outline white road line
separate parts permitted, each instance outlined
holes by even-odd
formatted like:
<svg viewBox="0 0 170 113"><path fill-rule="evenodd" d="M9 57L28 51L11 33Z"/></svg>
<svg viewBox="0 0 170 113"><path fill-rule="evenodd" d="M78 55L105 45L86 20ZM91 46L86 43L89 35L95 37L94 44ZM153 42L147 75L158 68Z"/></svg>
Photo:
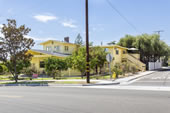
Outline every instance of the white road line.
<svg viewBox="0 0 170 113"><path fill-rule="evenodd" d="M137 81L134 83L143 82L147 82L145 83L152 82L165 82L163 81ZM170 81L166 81L166 83L169 82L170 82Z"/></svg>
<svg viewBox="0 0 170 113"><path fill-rule="evenodd" d="M11 98L22 98L24 96L17 96L5 95L0 95L0 97Z"/></svg>
<svg viewBox="0 0 170 113"><path fill-rule="evenodd" d="M111 89L126 90L136 90L151 91L166 91L170 92L170 87L163 87L159 86L161 87L151 86L49 86L52 87L65 87L80 88L87 88L94 89L92 88L97 89Z"/></svg>

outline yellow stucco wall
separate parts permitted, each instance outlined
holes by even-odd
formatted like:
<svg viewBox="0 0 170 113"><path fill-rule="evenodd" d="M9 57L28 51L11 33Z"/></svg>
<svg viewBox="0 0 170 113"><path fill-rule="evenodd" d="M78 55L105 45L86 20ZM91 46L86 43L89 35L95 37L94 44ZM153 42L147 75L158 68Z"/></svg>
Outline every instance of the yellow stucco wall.
<svg viewBox="0 0 170 113"><path fill-rule="evenodd" d="M123 54L123 50L126 54L127 53L127 49L125 48L120 47L115 45L116 46L103 46L103 48L107 48L108 49L107 53L108 52L112 55L113 59L113 60L111 64L113 66L117 63L121 63L122 62ZM118 54L116 54L116 50L118 50Z"/></svg>
<svg viewBox="0 0 170 113"><path fill-rule="evenodd" d="M42 46L43 44L43 50L47 50L47 47L51 47L52 51L55 51L55 46L59 46L59 51L56 52L62 53L66 53L71 54L72 53L77 49L78 45L70 43L55 41L48 41L45 43L41 43ZM68 48L68 51L65 51L65 46L69 47Z"/></svg>
<svg viewBox="0 0 170 113"><path fill-rule="evenodd" d="M30 50L26 53L28 54L32 54L33 56L31 60L31 64L34 66L35 66L36 69L41 72L45 69L44 68L40 68L40 62L45 60L46 59L50 57L62 58L63 57L59 57L46 54L41 53L31 50Z"/></svg>

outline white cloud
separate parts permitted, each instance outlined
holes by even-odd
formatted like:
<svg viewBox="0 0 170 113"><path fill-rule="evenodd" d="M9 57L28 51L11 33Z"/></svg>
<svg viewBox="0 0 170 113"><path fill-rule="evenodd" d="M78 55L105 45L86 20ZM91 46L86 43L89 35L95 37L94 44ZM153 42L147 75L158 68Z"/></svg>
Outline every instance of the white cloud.
<svg viewBox="0 0 170 113"><path fill-rule="evenodd" d="M35 15L34 18L39 21L42 22L46 23L47 22L52 20L56 20L59 19L55 16L45 15Z"/></svg>
<svg viewBox="0 0 170 113"><path fill-rule="evenodd" d="M94 32L99 32L104 31L104 25L100 24L98 24L90 26L90 30Z"/></svg>
<svg viewBox="0 0 170 113"><path fill-rule="evenodd" d="M65 27L73 28L77 28L77 25L73 24L76 23L72 20L66 20L62 22L62 25Z"/></svg>

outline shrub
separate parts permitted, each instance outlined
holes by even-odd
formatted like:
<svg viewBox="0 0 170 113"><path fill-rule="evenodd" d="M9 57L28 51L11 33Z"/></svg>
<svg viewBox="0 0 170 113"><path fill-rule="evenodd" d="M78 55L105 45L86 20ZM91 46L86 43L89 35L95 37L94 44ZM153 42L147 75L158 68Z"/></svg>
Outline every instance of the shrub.
<svg viewBox="0 0 170 113"><path fill-rule="evenodd" d="M1 64L0 65L0 74L4 74L4 73L8 72L8 69L5 65Z"/></svg>
<svg viewBox="0 0 170 113"><path fill-rule="evenodd" d="M130 72L130 67L128 63L124 63L121 65L122 69L122 74L124 75L129 72Z"/></svg>
<svg viewBox="0 0 170 113"><path fill-rule="evenodd" d="M31 79L29 80L32 80L32 75L36 73L37 75L38 72L36 68L34 67L36 66L31 66L29 67L24 69L24 72L26 75L27 76Z"/></svg>
<svg viewBox="0 0 170 113"><path fill-rule="evenodd" d="M131 72L134 74L138 71L135 65L131 65L130 68L131 68Z"/></svg>
<svg viewBox="0 0 170 113"><path fill-rule="evenodd" d="M112 73L116 72L114 73L116 73L116 77L117 79L119 75L122 75L122 71L121 64L117 63L112 69Z"/></svg>
<svg viewBox="0 0 170 113"><path fill-rule="evenodd" d="M67 63L65 59L60 59L53 57L46 59L45 62L45 69L46 73L50 76L53 76L54 80L56 77L61 77L61 71L63 70L67 70L68 68Z"/></svg>

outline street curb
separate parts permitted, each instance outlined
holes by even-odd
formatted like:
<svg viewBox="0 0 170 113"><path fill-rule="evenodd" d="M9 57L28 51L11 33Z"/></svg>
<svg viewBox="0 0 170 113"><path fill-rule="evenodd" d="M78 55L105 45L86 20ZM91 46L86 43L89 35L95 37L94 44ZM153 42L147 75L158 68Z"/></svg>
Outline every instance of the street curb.
<svg viewBox="0 0 170 113"><path fill-rule="evenodd" d="M0 87L9 86L50 86L47 84L1 84Z"/></svg>
<svg viewBox="0 0 170 113"><path fill-rule="evenodd" d="M119 82L116 82L112 83L104 83L92 84L84 84L81 86L95 86L108 85L117 85L121 83Z"/></svg>
<svg viewBox="0 0 170 113"><path fill-rule="evenodd" d="M155 73L156 71L149 73L142 76L141 76L134 78L131 79L126 82L128 82L132 81L136 79L138 79L145 76Z"/></svg>
<svg viewBox="0 0 170 113"><path fill-rule="evenodd" d="M1 84L0 87L5 87L12 86L16 87L14 86L18 87L16 86L20 87L18 86L31 86L33 87L36 86L34 87L38 86L36 87L40 86L44 86L48 87L55 86L82 86L82 84Z"/></svg>
<svg viewBox="0 0 170 113"><path fill-rule="evenodd" d="M95 86L110 85L118 85L122 83L120 82L113 82L111 83L103 83L89 84L0 84L0 87L7 86ZM127 82L134 81L132 80L138 79L151 74L155 73L157 71L153 71L153 72L147 74L137 77L130 79L125 82Z"/></svg>

